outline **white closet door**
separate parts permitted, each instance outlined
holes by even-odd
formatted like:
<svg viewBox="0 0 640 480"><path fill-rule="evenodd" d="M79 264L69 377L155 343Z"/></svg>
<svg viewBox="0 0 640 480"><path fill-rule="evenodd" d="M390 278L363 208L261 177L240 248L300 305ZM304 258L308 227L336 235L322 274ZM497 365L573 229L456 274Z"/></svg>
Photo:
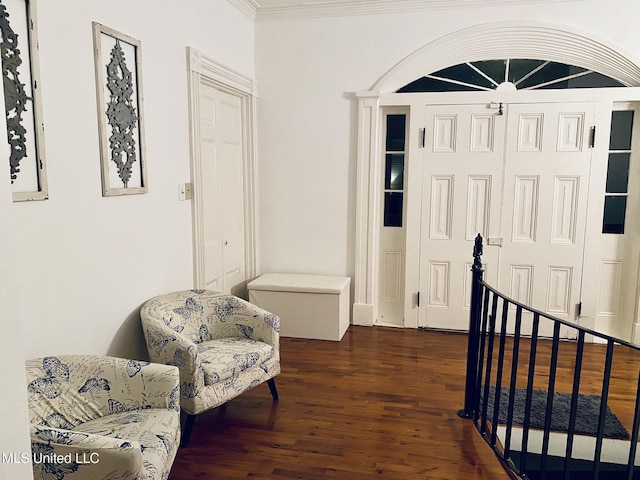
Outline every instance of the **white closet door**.
<svg viewBox="0 0 640 480"><path fill-rule="evenodd" d="M238 288L242 289L246 280L245 263L245 217L242 124L242 104L240 98L202 84L200 96L200 151L204 260L204 280L205 288L228 293L237 293Z"/></svg>

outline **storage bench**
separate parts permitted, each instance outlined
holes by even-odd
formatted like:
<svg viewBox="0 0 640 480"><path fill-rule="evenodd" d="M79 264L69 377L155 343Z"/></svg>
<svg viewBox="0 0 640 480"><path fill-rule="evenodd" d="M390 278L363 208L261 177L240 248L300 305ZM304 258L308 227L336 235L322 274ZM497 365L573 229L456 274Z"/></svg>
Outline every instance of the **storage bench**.
<svg viewBox="0 0 640 480"><path fill-rule="evenodd" d="M280 320L280 336L340 341L349 326L350 296L350 278L337 276L269 273L256 278L247 285L250 302L279 316Z"/></svg>

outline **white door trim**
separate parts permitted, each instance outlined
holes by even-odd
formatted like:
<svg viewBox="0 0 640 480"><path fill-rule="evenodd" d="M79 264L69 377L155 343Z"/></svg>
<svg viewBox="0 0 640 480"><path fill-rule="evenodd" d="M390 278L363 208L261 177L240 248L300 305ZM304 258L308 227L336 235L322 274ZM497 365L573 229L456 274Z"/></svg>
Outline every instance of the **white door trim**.
<svg viewBox="0 0 640 480"><path fill-rule="evenodd" d="M379 146L379 137L382 107L393 105L410 107L408 130L408 150L418 148L420 134L416 126L416 108L427 103L455 104L492 102L555 101L579 101L588 99L618 101L640 99L640 62L591 35L572 28L545 23L504 21L474 26L444 36L424 46L397 64L369 90L357 93L358 107L356 214L353 323L357 325L373 325L377 316L377 290L379 245L380 191L379 173L382 161ZM471 92L395 94L397 89L424 75L445 67L468 61L482 60L498 54L495 58L540 58L582 66L602 72L634 88L580 89L558 91ZM408 261L405 276L405 327L418 327L417 307L412 300L418 284L417 268ZM408 164L407 215L415 202L410 199L417 194L415 175L421 175L421 166ZM413 239L414 229L407 225L407 259L413 249L419 248L419 239Z"/></svg>
<svg viewBox="0 0 640 480"><path fill-rule="evenodd" d="M193 47L187 47L189 86L190 154L191 164L191 177L193 185L192 219L193 223L194 279L194 288L204 288L204 252L202 206L203 202L201 189L202 179L199 149L200 141L199 112L200 85L205 84L238 97L242 100L243 130L245 225L245 266L247 279L253 279L258 273L258 246L256 160L256 106L257 90L255 81L238 73L206 56Z"/></svg>
<svg viewBox="0 0 640 480"><path fill-rule="evenodd" d="M640 65L633 55L606 44L605 40L597 38L594 34L568 26L544 22L501 21L476 25L445 35L422 47L401 61L376 82L372 90L384 93L394 92L405 85L425 75L456 64L493 58L528 58L549 60L578 66L601 73L616 79L626 86L640 86Z"/></svg>

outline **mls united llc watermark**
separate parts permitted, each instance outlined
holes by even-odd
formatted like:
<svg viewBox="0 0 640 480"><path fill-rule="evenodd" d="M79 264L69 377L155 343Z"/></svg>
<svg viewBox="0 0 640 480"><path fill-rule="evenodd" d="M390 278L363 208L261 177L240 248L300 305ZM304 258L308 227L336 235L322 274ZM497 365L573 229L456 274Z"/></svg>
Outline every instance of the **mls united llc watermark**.
<svg viewBox="0 0 640 480"><path fill-rule="evenodd" d="M65 454L61 454L49 453L45 454L36 452L21 452L23 453L12 452L8 453L2 452L2 464L22 464L26 463L43 464L70 464L74 463L79 465L86 464L95 464L99 463L99 452L77 452Z"/></svg>

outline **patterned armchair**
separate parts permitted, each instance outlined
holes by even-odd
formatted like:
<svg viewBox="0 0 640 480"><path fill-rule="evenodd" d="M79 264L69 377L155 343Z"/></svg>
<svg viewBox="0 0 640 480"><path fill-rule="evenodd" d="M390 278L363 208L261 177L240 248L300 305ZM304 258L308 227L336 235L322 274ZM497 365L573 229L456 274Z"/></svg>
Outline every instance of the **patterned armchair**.
<svg viewBox="0 0 640 480"><path fill-rule="evenodd" d="M46 480L95 480L106 479L131 480L167 480L180 441L179 376L176 367L103 356L68 355L30 360L26 362L29 415L30 419L34 478Z"/></svg>
<svg viewBox="0 0 640 480"><path fill-rule="evenodd" d="M206 290L185 290L166 294L151 299L141 308L141 318L148 351L152 361L178 366L180 373L180 406L187 415L183 435L183 446L187 444L196 415L220 405L248 390L266 381L274 400L278 399L274 378L280 371L279 338L279 317L237 297Z"/></svg>

